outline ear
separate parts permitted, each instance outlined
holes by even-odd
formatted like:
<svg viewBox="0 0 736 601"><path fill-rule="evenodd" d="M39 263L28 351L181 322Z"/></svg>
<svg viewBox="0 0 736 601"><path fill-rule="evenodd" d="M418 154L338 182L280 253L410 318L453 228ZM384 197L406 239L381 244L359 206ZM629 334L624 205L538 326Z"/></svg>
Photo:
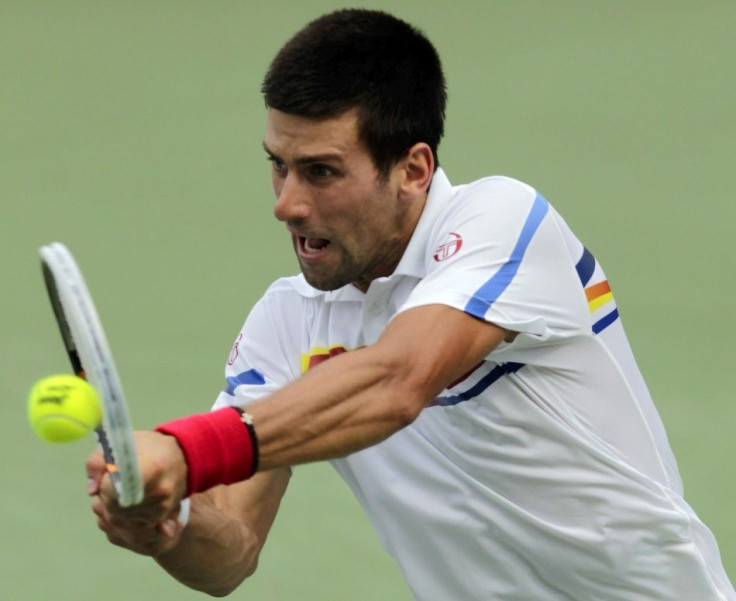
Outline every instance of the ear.
<svg viewBox="0 0 736 601"><path fill-rule="evenodd" d="M402 180L400 186L400 194L407 198L424 197L431 182L434 171L434 161L433 154L430 147L425 142L419 142L412 146L408 151L401 163Z"/></svg>

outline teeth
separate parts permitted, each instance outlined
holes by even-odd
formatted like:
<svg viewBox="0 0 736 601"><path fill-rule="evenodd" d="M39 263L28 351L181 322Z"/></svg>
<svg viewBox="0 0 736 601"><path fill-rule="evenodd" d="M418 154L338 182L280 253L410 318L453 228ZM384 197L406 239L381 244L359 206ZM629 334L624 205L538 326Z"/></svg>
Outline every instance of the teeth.
<svg viewBox="0 0 736 601"><path fill-rule="evenodd" d="M319 238L306 238L305 236L303 245L305 250L310 253L318 253L329 245L329 241Z"/></svg>

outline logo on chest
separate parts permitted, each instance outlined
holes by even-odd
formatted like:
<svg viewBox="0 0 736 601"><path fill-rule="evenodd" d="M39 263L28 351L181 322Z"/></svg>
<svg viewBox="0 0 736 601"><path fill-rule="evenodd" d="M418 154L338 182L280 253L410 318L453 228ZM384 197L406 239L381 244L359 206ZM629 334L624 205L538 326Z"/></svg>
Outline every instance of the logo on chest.
<svg viewBox="0 0 736 601"><path fill-rule="evenodd" d="M457 254L463 246L463 240L460 234L451 231L446 238L436 249L433 255L433 259L437 262L441 262L450 258Z"/></svg>
<svg viewBox="0 0 736 601"><path fill-rule="evenodd" d="M334 356L347 352L348 349L340 345L336 345L329 348L320 348L318 347L312 348L308 354L302 354L302 373L306 373L310 369Z"/></svg>
<svg viewBox="0 0 736 601"><path fill-rule="evenodd" d="M228 357L227 364L231 366L237 358L239 353L238 348L243 336L242 331L236 339L232 347Z"/></svg>

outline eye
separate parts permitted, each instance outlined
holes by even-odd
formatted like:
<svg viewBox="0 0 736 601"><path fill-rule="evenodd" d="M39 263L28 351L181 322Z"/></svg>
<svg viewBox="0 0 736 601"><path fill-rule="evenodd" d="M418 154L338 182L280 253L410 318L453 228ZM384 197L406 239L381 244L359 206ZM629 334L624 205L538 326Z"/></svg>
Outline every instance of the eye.
<svg viewBox="0 0 736 601"><path fill-rule="evenodd" d="M286 173L286 166L284 162L272 156L268 156L267 161L271 163L271 167L274 173L281 174Z"/></svg>
<svg viewBox="0 0 736 601"><path fill-rule="evenodd" d="M316 163L308 165L308 173L311 178L316 179L324 179L332 177L337 175L337 171L328 165L320 163Z"/></svg>

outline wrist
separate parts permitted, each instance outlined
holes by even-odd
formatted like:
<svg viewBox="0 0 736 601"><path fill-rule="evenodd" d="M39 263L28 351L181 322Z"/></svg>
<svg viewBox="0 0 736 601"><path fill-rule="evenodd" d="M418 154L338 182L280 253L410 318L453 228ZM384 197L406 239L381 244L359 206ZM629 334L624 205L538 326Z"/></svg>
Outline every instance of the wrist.
<svg viewBox="0 0 736 601"><path fill-rule="evenodd" d="M157 427L156 431L174 437L183 453L187 468L187 490L185 496L204 491L219 484L231 484L250 478L258 468L258 444L251 416L238 407L228 407L207 413L190 416L165 423Z"/></svg>

